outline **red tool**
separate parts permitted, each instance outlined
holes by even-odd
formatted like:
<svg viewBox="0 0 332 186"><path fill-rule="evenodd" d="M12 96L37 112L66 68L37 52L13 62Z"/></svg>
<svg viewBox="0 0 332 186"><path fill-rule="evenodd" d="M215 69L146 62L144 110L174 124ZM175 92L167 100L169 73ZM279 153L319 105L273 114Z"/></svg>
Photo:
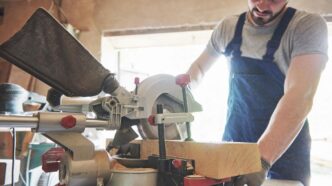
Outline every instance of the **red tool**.
<svg viewBox="0 0 332 186"><path fill-rule="evenodd" d="M49 150L42 155L42 168L44 171L45 172L55 172L59 170L60 162L61 159L65 151L64 150L64 149L60 147L56 147Z"/></svg>

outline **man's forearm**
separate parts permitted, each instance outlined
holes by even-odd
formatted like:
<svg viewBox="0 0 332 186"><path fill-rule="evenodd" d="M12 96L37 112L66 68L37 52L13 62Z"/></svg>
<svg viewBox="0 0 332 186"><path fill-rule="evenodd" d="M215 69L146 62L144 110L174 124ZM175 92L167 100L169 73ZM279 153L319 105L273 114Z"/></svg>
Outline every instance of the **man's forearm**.
<svg viewBox="0 0 332 186"><path fill-rule="evenodd" d="M208 71L213 64L218 58L217 56L213 56L209 54L209 53L206 48L201 55L196 59L187 72L189 75L191 79L190 87L193 88L197 87L207 71Z"/></svg>
<svg viewBox="0 0 332 186"><path fill-rule="evenodd" d="M288 148L303 127L303 123L312 107L314 96L316 92L322 70L325 68L326 58L324 55L316 54L311 54L309 55L303 55L293 58L287 73L284 87L285 91L284 95L280 100L270 120L268 127L258 141L259 147L262 157L271 164L275 162Z"/></svg>
<svg viewBox="0 0 332 186"><path fill-rule="evenodd" d="M273 164L288 148L292 143L302 128L304 121L312 106L312 98L305 97L307 96L299 97L302 93L299 94L295 91L290 91L289 93L285 94L279 102L270 120L268 127L261 137L258 142L259 149L263 158L271 164Z"/></svg>

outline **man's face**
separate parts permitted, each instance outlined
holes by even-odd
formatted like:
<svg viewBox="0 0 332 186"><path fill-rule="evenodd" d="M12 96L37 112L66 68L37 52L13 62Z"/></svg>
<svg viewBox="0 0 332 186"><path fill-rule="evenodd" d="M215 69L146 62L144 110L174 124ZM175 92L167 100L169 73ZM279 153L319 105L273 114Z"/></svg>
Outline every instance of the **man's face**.
<svg viewBox="0 0 332 186"><path fill-rule="evenodd" d="M250 11L250 15L255 24L260 25L258 26L263 26L269 23L273 20L280 14L287 3L289 1L285 0L248 0L249 9Z"/></svg>

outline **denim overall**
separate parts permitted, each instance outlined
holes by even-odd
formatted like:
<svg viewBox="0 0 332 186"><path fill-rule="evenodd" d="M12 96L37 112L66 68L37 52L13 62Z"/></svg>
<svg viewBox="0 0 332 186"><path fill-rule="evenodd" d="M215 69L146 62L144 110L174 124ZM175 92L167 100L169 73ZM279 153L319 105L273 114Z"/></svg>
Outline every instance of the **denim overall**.
<svg viewBox="0 0 332 186"><path fill-rule="evenodd" d="M241 56L242 32L246 17L246 12L241 15L237 23L234 37L225 49L225 55L231 57L229 82L230 90L228 101L227 123L225 127L225 131L223 137L223 141L248 142L257 142L260 137L267 127L271 116L278 102L284 93L284 85L285 77L274 61L274 55L280 44L282 36L286 29L296 10L292 8L288 8L284 14L273 34L272 38L267 45L267 50L262 60ZM304 126L295 140L289 148L283 155L271 168L268 175L269 178L278 179L296 180L301 181L304 185L309 185L310 169L310 148L311 140L309 132L308 122L306 120Z"/></svg>

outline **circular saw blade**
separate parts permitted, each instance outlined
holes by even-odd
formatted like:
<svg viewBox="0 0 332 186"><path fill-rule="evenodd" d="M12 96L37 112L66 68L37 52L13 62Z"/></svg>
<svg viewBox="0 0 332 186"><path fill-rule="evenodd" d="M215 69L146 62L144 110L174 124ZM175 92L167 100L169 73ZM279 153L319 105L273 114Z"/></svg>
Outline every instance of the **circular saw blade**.
<svg viewBox="0 0 332 186"><path fill-rule="evenodd" d="M153 105L152 104L151 115L156 113L156 105L158 104L162 104L164 109L163 112L166 113L174 113L183 112L184 110L183 105L179 103L170 97L166 94L163 94L158 97ZM165 138L169 140L178 139L185 139L187 135L185 123L170 123L166 124L165 125ZM148 123L147 119L141 119L137 127L140 134L143 139L157 139L158 137L158 126L154 126Z"/></svg>

